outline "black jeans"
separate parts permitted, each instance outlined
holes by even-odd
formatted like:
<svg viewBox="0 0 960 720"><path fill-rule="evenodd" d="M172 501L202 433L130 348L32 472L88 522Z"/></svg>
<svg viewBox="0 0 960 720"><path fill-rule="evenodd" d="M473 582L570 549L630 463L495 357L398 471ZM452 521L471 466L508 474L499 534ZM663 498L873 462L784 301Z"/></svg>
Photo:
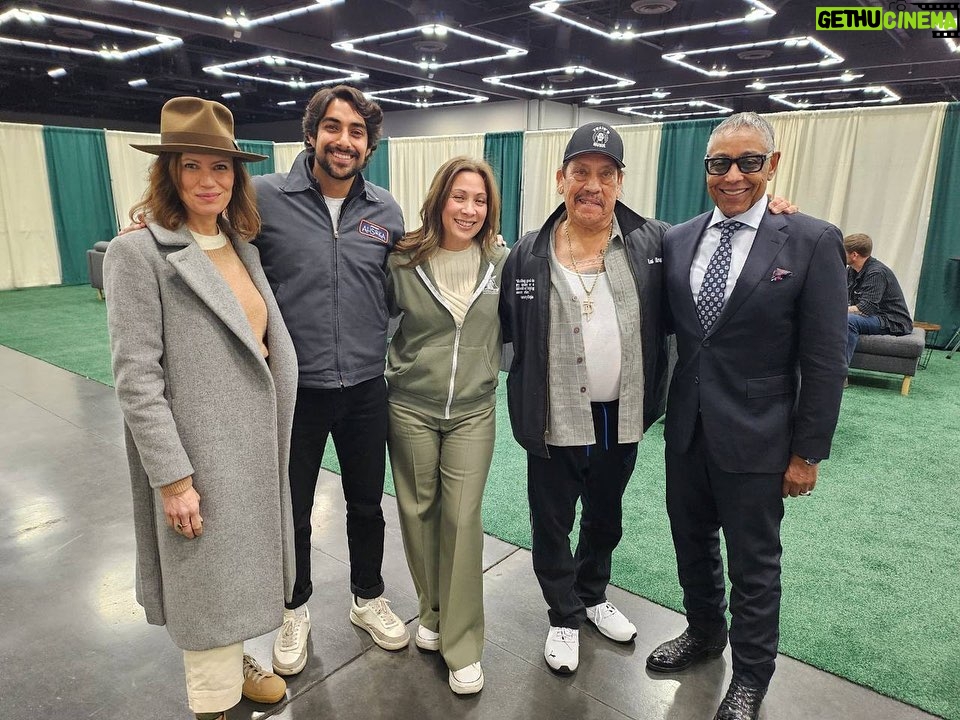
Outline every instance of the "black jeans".
<svg viewBox="0 0 960 720"><path fill-rule="evenodd" d="M346 522L351 572L351 592L361 598L375 598L383 593L384 585L381 573L385 526L381 504L384 482L387 423L387 394L385 380L380 376L351 387L330 390L298 388L292 432L289 468L296 550L296 578L292 601L286 606L292 609L304 604L312 594L311 567L311 518L318 475L328 435L332 435L342 474L342 483L346 507Z"/></svg>
<svg viewBox="0 0 960 720"><path fill-rule="evenodd" d="M550 626L578 629L586 621L586 608L606 601L605 591L610 579L612 554L622 536L622 496L636 463L637 443L617 444L618 402L592 403L594 424L597 441L595 445L566 447L548 446L550 459L528 454L528 495L531 517L533 567L548 606ZM582 506L579 540L575 555L571 553L569 536L574 524L578 497Z"/></svg>
<svg viewBox="0 0 960 720"><path fill-rule="evenodd" d="M734 679L756 687L767 688L774 671L778 644L779 613L781 596L780 565L781 559L780 526L784 511L782 495L782 473L731 473L721 470L712 459L702 426L698 420L691 447L683 455L666 449L666 500L678 565L678 572L688 624L702 635L716 635L724 630L726 604L723 561L720 552L720 533L721 527L727 551L727 568L731 583L730 608L732 619L729 635Z"/></svg>

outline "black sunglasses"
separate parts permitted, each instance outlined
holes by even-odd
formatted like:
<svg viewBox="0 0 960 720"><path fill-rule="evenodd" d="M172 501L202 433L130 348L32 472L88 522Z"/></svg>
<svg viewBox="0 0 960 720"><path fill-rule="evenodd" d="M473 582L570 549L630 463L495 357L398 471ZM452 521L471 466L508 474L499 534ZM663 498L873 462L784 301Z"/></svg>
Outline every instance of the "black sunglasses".
<svg viewBox="0 0 960 720"><path fill-rule="evenodd" d="M705 157L704 162L707 174L718 176L725 175L730 169L733 164L736 164L740 172L747 174L759 172L762 168L765 162L773 153L768 154L754 155L744 155L736 158L720 157Z"/></svg>

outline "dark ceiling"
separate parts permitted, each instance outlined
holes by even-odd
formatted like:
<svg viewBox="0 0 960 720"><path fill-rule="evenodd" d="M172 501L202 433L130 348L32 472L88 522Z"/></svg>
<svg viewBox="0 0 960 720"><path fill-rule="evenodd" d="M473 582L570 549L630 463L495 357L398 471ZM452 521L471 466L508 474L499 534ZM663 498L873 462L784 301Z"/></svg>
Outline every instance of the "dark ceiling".
<svg viewBox="0 0 960 720"><path fill-rule="evenodd" d="M335 72L368 74L354 83L367 92L430 84L440 89L432 93L410 91L386 96L411 102L455 99L441 90L485 95L490 101L540 98L583 105L592 94L600 109L699 100L743 111L775 112L792 108L769 98L773 92L832 91L828 94L792 96L793 103L878 101L885 95L856 88L883 85L900 97L899 104L957 100L960 95L960 55L953 41L934 37L932 30L815 31L815 1L764 0L775 15L750 22L737 20L758 9L755 0L566 0L559 9L578 26L531 8L530 3L495 0L346 0L323 8L313 0L268 1L264 0L17 0L0 3L0 112L152 122L164 100L178 94L193 94L218 99L230 91L241 95L222 100L233 109L239 125L299 118L304 99ZM408 65L334 48L332 43L406 29L439 22L452 29L443 38L415 32L354 45L359 49L414 62ZM617 40L600 33L615 29L640 33L725 20L725 25ZM754 89L746 86L759 78L768 83L835 77L846 71L863 76L849 81L813 82ZM225 69L260 80L204 72L204 67L279 56L288 62L261 61ZM448 67L446 63L507 52L487 40L525 49L528 53ZM639 109L645 116L703 111L683 105ZM553 70L546 75L506 79L498 85L483 81L486 76ZM684 63L728 74L708 75L662 57L685 50ZM589 91L575 88L617 82L594 72L617 76L634 84ZM819 42L844 59L840 63L817 65L825 56ZM657 89L670 95L604 102L605 98L649 94ZM232 27L217 21L228 11L244 24ZM751 47L745 45L808 36L815 42L777 42ZM154 52L157 34L178 37ZM879 7L868 0L847 0L836 5ZM893 2L893 10L921 10L915 3ZM758 68L804 64L811 66L758 72ZM43 12L46 17L12 12L13 8ZM47 74L55 66L67 70L59 79ZM412 107L383 101L386 111ZM439 67L422 69L415 65L422 59ZM116 57L106 58L95 52L104 47ZM88 55L67 51L66 46L94 52ZM147 84L131 88L129 81L143 78ZM584 72L563 72L574 65L589 69ZM693 51L719 47L727 49L702 54ZM132 36L109 25L143 33ZM264 19L290 10L291 16Z"/></svg>

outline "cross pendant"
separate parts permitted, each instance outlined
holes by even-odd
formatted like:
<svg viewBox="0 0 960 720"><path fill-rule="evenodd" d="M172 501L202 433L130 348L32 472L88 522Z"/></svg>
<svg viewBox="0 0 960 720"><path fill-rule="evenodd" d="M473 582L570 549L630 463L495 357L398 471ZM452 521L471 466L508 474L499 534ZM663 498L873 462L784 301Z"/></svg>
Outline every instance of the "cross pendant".
<svg viewBox="0 0 960 720"><path fill-rule="evenodd" d="M591 298L587 297L582 300L582 313L586 318L589 321L591 317L594 310L594 304Z"/></svg>

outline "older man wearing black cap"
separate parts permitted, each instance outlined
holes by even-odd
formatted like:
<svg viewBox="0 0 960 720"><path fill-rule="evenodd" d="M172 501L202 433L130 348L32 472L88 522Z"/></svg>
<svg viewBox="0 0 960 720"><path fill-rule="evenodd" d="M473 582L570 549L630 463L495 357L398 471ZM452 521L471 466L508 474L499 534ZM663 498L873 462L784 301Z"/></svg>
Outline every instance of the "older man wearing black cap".
<svg viewBox="0 0 960 720"><path fill-rule="evenodd" d="M637 447L643 431L662 414L667 362L661 316L662 257L661 244L667 224L641 217L618 201L623 181L623 142L617 131L604 123L588 123L574 131L555 179L563 202L538 231L526 234L513 248L503 270L500 313L505 341L512 341L515 352L508 379L508 402L514 436L528 452L528 494L531 514L533 566L547 603L550 626L544 652L546 663L557 673L573 673L579 663L579 629L586 620L610 640L629 644L636 635L636 627L606 599L612 555L621 537L621 499L636 462ZM582 508L578 546L574 555L569 542L579 498Z"/></svg>

